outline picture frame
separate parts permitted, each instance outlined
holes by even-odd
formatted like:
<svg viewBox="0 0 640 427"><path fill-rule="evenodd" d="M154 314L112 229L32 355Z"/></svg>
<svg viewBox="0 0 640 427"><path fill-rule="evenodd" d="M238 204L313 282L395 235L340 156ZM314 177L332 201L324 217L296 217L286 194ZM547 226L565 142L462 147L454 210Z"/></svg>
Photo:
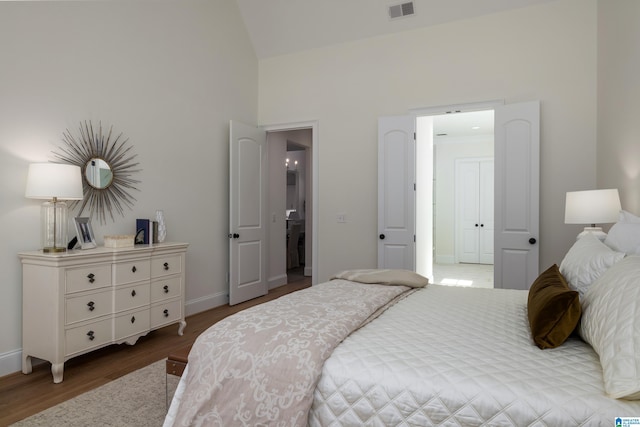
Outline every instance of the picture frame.
<svg viewBox="0 0 640 427"><path fill-rule="evenodd" d="M90 217L75 217L74 220L77 236L78 243L80 244L81 249L89 249L97 247L97 245L94 234L92 229Z"/></svg>

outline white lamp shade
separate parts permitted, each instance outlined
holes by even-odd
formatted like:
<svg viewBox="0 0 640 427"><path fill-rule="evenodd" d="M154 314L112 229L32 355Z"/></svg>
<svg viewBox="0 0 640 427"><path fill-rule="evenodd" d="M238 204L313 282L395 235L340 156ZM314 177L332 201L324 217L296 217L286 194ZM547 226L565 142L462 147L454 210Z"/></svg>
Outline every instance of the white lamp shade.
<svg viewBox="0 0 640 427"><path fill-rule="evenodd" d="M83 196L83 191L81 171L80 167L75 165L48 163L38 163L29 165L25 197L36 199L52 199L55 197L62 200L82 200Z"/></svg>
<svg viewBox="0 0 640 427"><path fill-rule="evenodd" d="M568 192L566 193L565 216L565 224L594 224L613 223L617 221L621 207L618 191L617 189L604 189L602 190L595 190Z"/></svg>

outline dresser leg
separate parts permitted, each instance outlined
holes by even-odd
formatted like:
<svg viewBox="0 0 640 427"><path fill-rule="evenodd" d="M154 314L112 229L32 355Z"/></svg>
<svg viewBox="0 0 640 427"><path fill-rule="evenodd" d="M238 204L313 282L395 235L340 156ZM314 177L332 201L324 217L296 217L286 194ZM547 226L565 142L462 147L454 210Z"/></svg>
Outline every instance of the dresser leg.
<svg viewBox="0 0 640 427"><path fill-rule="evenodd" d="M26 354L23 350L22 363L22 370L23 374L30 374L32 371L32 363L31 356L26 355Z"/></svg>
<svg viewBox="0 0 640 427"><path fill-rule="evenodd" d="M64 363L52 363L51 370L53 377L53 382L56 383L61 383L63 380Z"/></svg>
<svg viewBox="0 0 640 427"><path fill-rule="evenodd" d="M186 326L186 321L182 320L179 323L178 335L181 336L183 335L183 332Z"/></svg>

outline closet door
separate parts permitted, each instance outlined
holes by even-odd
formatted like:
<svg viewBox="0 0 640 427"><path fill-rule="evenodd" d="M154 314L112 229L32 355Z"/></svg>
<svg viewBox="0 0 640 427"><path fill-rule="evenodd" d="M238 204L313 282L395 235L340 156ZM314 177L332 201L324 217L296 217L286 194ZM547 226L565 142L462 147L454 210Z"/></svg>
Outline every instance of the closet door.
<svg viewBox="0 0 640 427"><path fill-rule="evenodd" d="M456 162L456 252L457 262L466 263L474 263L493 264L493 232L494 228L493 211L493 159L461 159Z"/></svg>

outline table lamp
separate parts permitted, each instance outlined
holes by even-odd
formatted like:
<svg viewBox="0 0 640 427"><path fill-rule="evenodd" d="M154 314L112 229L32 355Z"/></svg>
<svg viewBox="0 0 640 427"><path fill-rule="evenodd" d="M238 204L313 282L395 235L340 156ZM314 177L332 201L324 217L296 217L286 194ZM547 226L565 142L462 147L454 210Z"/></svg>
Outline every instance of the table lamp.
<svg viewBox="0 0 640 427"><path fill-rule="evenodd" d="M587 233L592 233L602 240L606 239L606 234L595 224L612 223L617 221L621 207L618 190L616 189L604 189L600 190L593 190L569 192L566 193L565 213L565 224L592 224L586 227L577 237L578 240Z"/></svg>
<svg viewBox="0 0 640 427"><path fill-rule="evenodd" d="M81 200L83 196L83 187L80 167L75 165L48 163L38 163L29 165L25 197L35 199L46 199L41 208L42 244L44 253L52 253L67 252L67 229L68 225L67 212L67 204L60 200Z"/></svg>

